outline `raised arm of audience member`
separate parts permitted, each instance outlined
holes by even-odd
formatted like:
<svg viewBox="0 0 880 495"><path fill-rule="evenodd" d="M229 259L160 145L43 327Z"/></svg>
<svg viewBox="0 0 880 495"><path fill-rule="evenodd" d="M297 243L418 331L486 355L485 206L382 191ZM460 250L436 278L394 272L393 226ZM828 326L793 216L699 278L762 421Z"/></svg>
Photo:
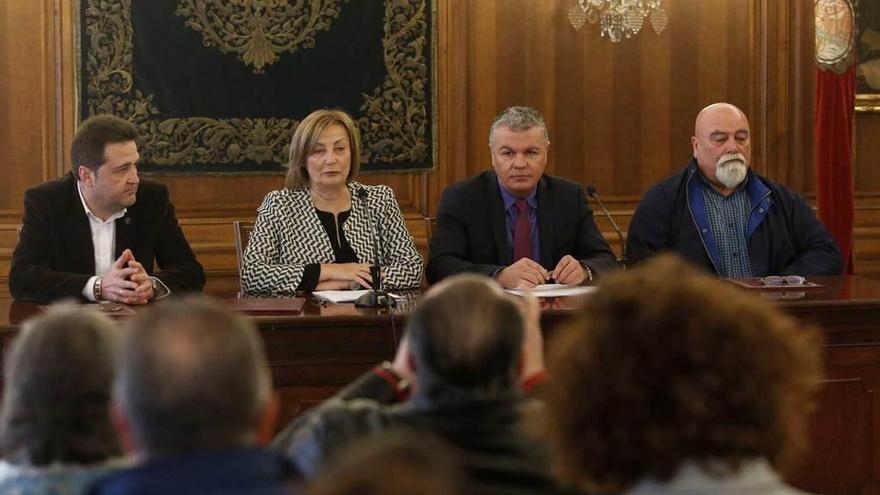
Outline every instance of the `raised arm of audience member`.
<svg viewBox="0 0 880 495"><path fill-rule="evenodd" d="M537 311L534 301L528 301L529 324L525 325L516 301L491 279L473 273L452 277L432 287L409 318L406 337L399 348L394 362L377 367L332 398L293 422L274 442L274 447L284 451L306 476L313 476L352 442L396 428L410 428L435 434L460 450L462 462L474 475L472 480L478 492L507 493L514 488L535 493L554 485L544 449L521 430L521 417L525 404L521 380L522 373L538 373L543 369Z"/></svg>

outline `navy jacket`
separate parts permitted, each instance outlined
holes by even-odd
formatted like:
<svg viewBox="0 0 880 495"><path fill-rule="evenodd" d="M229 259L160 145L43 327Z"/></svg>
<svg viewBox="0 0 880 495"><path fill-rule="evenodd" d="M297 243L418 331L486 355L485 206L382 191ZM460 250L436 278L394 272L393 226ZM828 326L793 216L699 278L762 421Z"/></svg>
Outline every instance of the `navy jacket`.
<svg viewBox="0 0 880 495"><path fill-rule="evenodd" d="M808 203L800 196L781 185L767 180L749 169L747 188L751 206L746 235L753 276L782 275L786 274L809 276L842 274L843 260L835 241L819 221ZM719 257L704 205L697 163L693 158L686 167L651 188L643 197L630 223L627 244L629 261L635 263L660 252L673 251L700 267L718 274Z"/></svg>
<svg viewBox="0 0 880 495"><path fill-rule="evenodd" d="M428 282L433 284L448 276L464 272L473 272L491 275L501 268L512 264L512 254L507 238L504 208L496 174L490 170L449 186L443 193L438 210L436 231L430 240L429 251L430 258L426 270ZM569 180L544 174L537 184L538 222L541 266L552 271L563 256L570 255L589 267L596 275L616 267L615 257L593 221L593 214L580 185Z"/></svg>
<svg viewBox="0 0 880 495"><path fill-rule="evenodd" d="M200 452L183 455L160 458L132 468L119 471L97 481L88 494L93 495L161 495L169 494L184 495L282 495L292 493L293 484L301 479L293 466L282 457L268 451L254 448L246 449Z"/></svg>

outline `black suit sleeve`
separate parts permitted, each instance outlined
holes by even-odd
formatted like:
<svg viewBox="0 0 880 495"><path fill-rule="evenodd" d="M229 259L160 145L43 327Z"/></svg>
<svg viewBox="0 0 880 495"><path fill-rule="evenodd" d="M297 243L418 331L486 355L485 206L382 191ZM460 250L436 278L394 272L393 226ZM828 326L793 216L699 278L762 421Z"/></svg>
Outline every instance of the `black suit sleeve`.
<svg viewBox="0 0 880 495"><path fill-rule="evenodd" d="M467 215L473 213L468 206L462 190L451 186L444 191L439 205L435 232L429 242L429 262L426 269L427 281L432 284L454 274L466 272L474 272L492 276L503 265L480 263L469 261L469 255L473 250L468 244L475 241L470 237L477 235L487 244L491 244L491 232L487 231L478 233L468 231Z"/></svg>
<svg viewBox="0 0 880 495"><path fill-rule="evenodd" d="M155 246L154 245L156 261L160 271L150 274L163 282L173 293L186 292L196 292L201 290L205 283L205 275L202 267L197 260L180 227L176 218L174 206L168 201L167 190L163 188L163 202L166 206L163 213ZM161 214L157 210L154 214Z"/></svg>
<svg viewBox="0 0 880 495"><path fill-rule="evenodd" d="M60 271L51 268L53 256L52 250L54 245L51 238L51 228L53 221L46 201L40 201L36 198L37 192L30 190L25 193L23 222L19 240L12 257L9 276L9 286L12 297L16 299L44 302L70 297L84 300L81 293L91 274Z"/></svg>
<svg viewBox="0 0 880 495"><path fill-rule="evenodd" d="M671 249L671 239L670 226L673 221L671 217L671 207L666 206L673 204L674 199L665 197L660 188L653 188L646 193L635 211L630 223L627 238L627 249L628 261L632 264L636 264L661 252Z"/></svg>

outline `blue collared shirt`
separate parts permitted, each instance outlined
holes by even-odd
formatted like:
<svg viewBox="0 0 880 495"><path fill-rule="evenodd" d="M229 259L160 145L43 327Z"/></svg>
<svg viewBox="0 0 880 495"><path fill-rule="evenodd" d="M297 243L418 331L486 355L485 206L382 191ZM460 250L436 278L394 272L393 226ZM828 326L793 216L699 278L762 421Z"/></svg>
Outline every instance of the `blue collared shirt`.
<svg viewBox="0 0 880 495"><path fill-rule="evenodd" d="M717 192L700 173L703 200L711 231L718 252L719 274L724 277L749 277L753 275L748 251L747 232L751 207L746 183L740 184L733 193L726 197Z"/></svg>
<svg viewBox="0 0 880 495"><path fill-rule="evenodd" d="M520 198L507 191L499 182L503 206L505 213L506 230L509 252L512 260L513 253L514 232L519 213L514 203ZM537 186L524 198L528 204L528 216L530 228L530 241L532 253L531 259L540 262L540 254L539 237L537 217Z"/></svg>

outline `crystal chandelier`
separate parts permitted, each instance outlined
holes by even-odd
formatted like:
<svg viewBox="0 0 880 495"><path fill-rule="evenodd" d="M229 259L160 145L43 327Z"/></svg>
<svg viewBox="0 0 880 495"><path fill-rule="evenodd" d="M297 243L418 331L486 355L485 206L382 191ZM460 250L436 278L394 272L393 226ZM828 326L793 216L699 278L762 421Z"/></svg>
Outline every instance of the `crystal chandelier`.
<svg viewBox="0 0 880 495"><path fill-rule="evenodd" d="M644 19L650 15L650 24L658 35L665 29L668 22L668 15L661 5L661 0L576 0L574 4L569 11L568 18L573 28L578 31L587 20L594 25L597 21L601 21L601 35L616 43L639 33L643 25Z"/></svg>

